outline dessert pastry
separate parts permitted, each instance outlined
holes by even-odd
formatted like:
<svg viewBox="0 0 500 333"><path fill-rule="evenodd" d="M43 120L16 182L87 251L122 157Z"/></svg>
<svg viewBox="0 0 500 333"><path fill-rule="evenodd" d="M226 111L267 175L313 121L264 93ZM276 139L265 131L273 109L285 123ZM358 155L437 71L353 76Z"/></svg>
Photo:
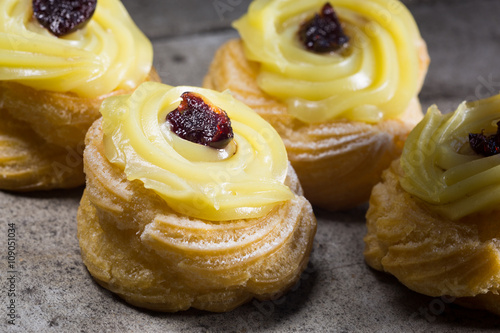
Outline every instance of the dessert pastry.
<svg viewBox="0 0 500 333"><path fill-rule="evenodd" d="M16 190L21 191L73 187L84 183L82 157L84 136L89 127L99 116L99 107L104 97L130 92L143 81L160 79L152 68L152 45L134 24L120 1L116 0L83 1L1 0L0 5L0 189Z"/></svg>
<svg viewBox="0 0 500 333"><path fill-rule="evenodd" d="M298 280L308 261L316 228L316 221L309 203L302 195L301 187L293 170L287 163L285 147L274 129L254 112L228 94L192 87L173 87L156 83L143 83L132 95L113 97L105 100L101 106L102 119L95 122L87 134L84 161L87 184L78 213L78 235L83 261L97 282L136 306L162 311L180 311L191 307L216 312L228 311L253 298L268 299L284 292Z"/></svg>
<svg viewBox="0 0 500 333"><path fill-rule="evenodd" d="M367 200L372 187L379 181L381 173L400 153L406 136L422 116L417 95L422 85L429 61L426 46L409 11L399 1L387 0L330 1L331 6L323 0L306 1L286 0L256 0L250 6L247 14L233 24L241 35L241 40L232 40L218 50L204 82L205 87L222 91L228 89L273 125L284 141L289 159L297 173L308 199L315 205L332 210L349 208Z"/></svg>
<svg viewBox="0 0 500 333"><path fill-rule="evenodd" d="M500 236L499 213L499 185L500 155L492 155L500 152L500 133L498 129L500 118L500 95L487 99L463 104L453 113L442 115L435 105L430 108L422 122L412 131L407 140L400 160L394 161L391 166L383 175L383 181L374 187L367 216L368 233L364 239L366 247L364 253L367 263L372 267L392 274L412 290L431 296L447 295L457 298L457 302L469 306L487 309L500 315L499 289L500 283L500 246L498 240Z"/></svg>

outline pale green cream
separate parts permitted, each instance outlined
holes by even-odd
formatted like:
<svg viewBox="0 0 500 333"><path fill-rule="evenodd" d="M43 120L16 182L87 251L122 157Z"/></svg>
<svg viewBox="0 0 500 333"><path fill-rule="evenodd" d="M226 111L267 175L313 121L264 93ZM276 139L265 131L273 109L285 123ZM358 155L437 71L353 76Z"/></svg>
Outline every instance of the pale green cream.
<svg viewBox="0 0 500 333"><path fill-rule="evenodd" d="M496 124L500 119L500 95L474 102L462 103L454 113L441 114L435 105L431 107L424 118L411 133L407 139L401 159L401 165L405 173L404 177L400 181L402 187L408 192L430 204L431 207L450 219L458 219L470 214L498 209L500 202L500 155L484 157L473 152L469 144L469 133L480 133L483 129L486 135L496 133L497 128Z"/></svg>

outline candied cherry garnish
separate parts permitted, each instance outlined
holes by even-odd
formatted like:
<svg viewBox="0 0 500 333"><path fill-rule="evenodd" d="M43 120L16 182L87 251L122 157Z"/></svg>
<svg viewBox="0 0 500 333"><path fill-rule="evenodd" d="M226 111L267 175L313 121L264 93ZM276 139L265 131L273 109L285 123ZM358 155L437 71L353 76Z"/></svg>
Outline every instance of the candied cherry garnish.
<svg viewBox="0 0 500 333"><path fill-rule="evenodd" d="M168 114L166 118L171 127L171 130L177 135L182 138L195 143L219 149L226 147L230 142L234 136L230 120L225 111L213 105L199 94L191 92L184 92L181 96L182 100L178 108Z"/></svg>
<svg viewBox="0 0 500 333"><path fill-rule="evenodd" d="M349 39L344 33L340 22L331 4L327 2L322 8L320 14L316 14L313 18L301 24L298 33L300 40L307 49L316 53L325 53L338 50L344 46L349 40Z"/></svg>
<svg viewBox="0 0 500 333"><path fill-rule="evenodd" d="M64 36L77 30L84 27L90 20L96 8L97 0L33 0L32 4L33 8L34 16L40 24L48 30L54 35L58 37Z"/></svg>
<svg viewBox="0 0 500 333"><path fill-rule="evenodd" d="M497 133L486 137L483 133L484 129L481 133L477 134L469 133L469 141L470 145L474 152L475 152L486 157L494 155L500 153L500 120L497 124Z"/></svg>

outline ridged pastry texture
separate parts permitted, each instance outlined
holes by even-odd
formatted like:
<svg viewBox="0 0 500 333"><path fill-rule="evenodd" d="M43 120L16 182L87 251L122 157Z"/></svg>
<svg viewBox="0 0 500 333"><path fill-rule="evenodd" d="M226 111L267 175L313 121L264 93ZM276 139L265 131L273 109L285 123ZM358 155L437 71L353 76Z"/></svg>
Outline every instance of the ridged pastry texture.
<svg viewBox="0 0 500 333"><path fill-rule="evenodd" d="M457 298L456 303L475 308L483 308L500 315L500 245L498 240L500 236L499 211L472 214L457 220L450 220L429 207L427 203L405 191L400 185L400 181L404 174L399 160L393 162L390 168L384 172L382 182L374 187L370 200L370 206L366 216L368 232L364 239L366 245L364 255L367 263L373 268L390 273L412 290L431 296L447 295Z"/></svg>
<svg viewBox="0 0 500 333"><path fill-rule="evenodd" d="M160 81L152 66L153 52L151 42L136 26L119 0L99 0L93 16L82 28L58 38L38 23L33 14L32 0L1 0L0 5L0 123L0 189L23 191L74 187L84 183L82 156L85 133L93 122L99 117L99 108L103 99L112 95L129 93L145 80Z"/></svg>
<svg viewBox="0 0 500 333"><path fill-rule="evenodd" d="M228 311L255 297L259 299L269 299L287 290L296 282L307 263L316 229L316 223L310 204L301 194L300 184L290 167L286 183L296 195L290 201L279 205L263 217L243 220L211 221L187 217L174 211L152 190L145 188L140 180L129 181L122 170L109 162L105 156L101 120L97 120L87 134L84 161L87 184L78 213L78 236L84 263L97 282L134 305L154 310L171 312L187 309L191 307L216 312Z"/></svg>
<svg viewBox="0 0 500 333"><path fill-rule="evenodd" d="M299 178L307 198L314 205L330 210L346 209L358 205L368 199L372 188L380 179L381 172L388 167L391 162L401 154L403 144L408 134L423 116L417 97L412 99L407 109L401 116L373 124L362 122L339 120L307 124L293 117L288 113L286 104L264 93L257 84L259 69L257 64L246 59L241 41L232 40L221 47L216 54L204 82L205 87L221 91L229 89L234 96L252 108L276 129L284 141L289 158ZM421 71L421 81L426 69L426 64ZM421 51L423 55L427 54L423 43Z"/></svg>
<svg viewBox="0 0 500 333"><path fill-rule="evenodd" d="M392 164L390 169L384 173L382 182L374 187L370 200L370 206L366 216L368 232L365 238L365 257L368 264L376 269L391 273L407 286L415 291L432 296L448 295L457 298L458 303L468 306L487 309L500 315L500 244L498 240L500 236L498 182L500 175L500 155L485 156L476 152L470 134L482 134L489 137L498 131L500 99L498 95L486 99L462 103L455 112L442 114L436 106L431 106L424 118L409 135L400 159Z"/></svg>
<svg viewBox="0 0 500 333"><path fill-rule="evenodd" d="M83 147L75 147L81 151L67 150L60 146L51 144L44 140L31 129L29 125L12 117L4 110L0 108L0 188L10 190L27 191L35 189L49 189L55 186L72 187L80 185L84 182L84 175L82 169L82 157Z"/></svg>
<svg viewBox="0 0 500 333"><path fill-rule="evenodd" d="M43 190L75 187L84 183L82 156L86 131L99 116L99 108L104 98L114 95L129 93L130 91L119 90L96 98L86 98L78 96L73 93L63 93L44 90L38 90L18 83L2 81L0 87L0 189L19 191ZM156 81L160 80L153 68L145 81Z"/></svg>

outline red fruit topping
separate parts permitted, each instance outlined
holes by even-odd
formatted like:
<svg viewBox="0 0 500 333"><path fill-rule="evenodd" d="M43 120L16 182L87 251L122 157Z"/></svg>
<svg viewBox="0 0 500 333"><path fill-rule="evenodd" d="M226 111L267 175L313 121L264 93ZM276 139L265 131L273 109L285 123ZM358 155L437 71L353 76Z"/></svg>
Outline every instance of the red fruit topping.
<svg viewBox="0 0 500 333"><path fill-rule="evenodd" d="M475 134L469 133L469 141L470 145L474 152L481 155L486 156L484 157L495 155L500 153L500 120L497 124L497 133L489 136L486 136L483 134L484 130L479 134Z"/></svg>
<svg viewBox="0 0 500 333"><path fill-rule="evenodd" d="M33 0L32 4L35 17L41 25L47 29L53 34L58 37L66 35L79 29L84 27L91 18L96 8L97 0Z"/></svg>
<svg viewBox="0 0 500 333"><path fill-rule="evenodd" d="M313 18L303 23L300 27L298 33L300 40L307 49L316 53L325 53L338 50L344 46L349 40L349 39L344 33L339 20L331 4L327 2L322 8L320 14L316 14Z"/></svg>
<svg viewBox="0 0 500 333"><path fill-rule="evenodd" d="M171 126L171 130L180 137L189 141L199 144L219 149L226 147L230 142L234 136L230 120L225 111L213 105L197 93L189 92L184 92L181 96L182 100L178 108L168 114L166 120Z"/></svg>

